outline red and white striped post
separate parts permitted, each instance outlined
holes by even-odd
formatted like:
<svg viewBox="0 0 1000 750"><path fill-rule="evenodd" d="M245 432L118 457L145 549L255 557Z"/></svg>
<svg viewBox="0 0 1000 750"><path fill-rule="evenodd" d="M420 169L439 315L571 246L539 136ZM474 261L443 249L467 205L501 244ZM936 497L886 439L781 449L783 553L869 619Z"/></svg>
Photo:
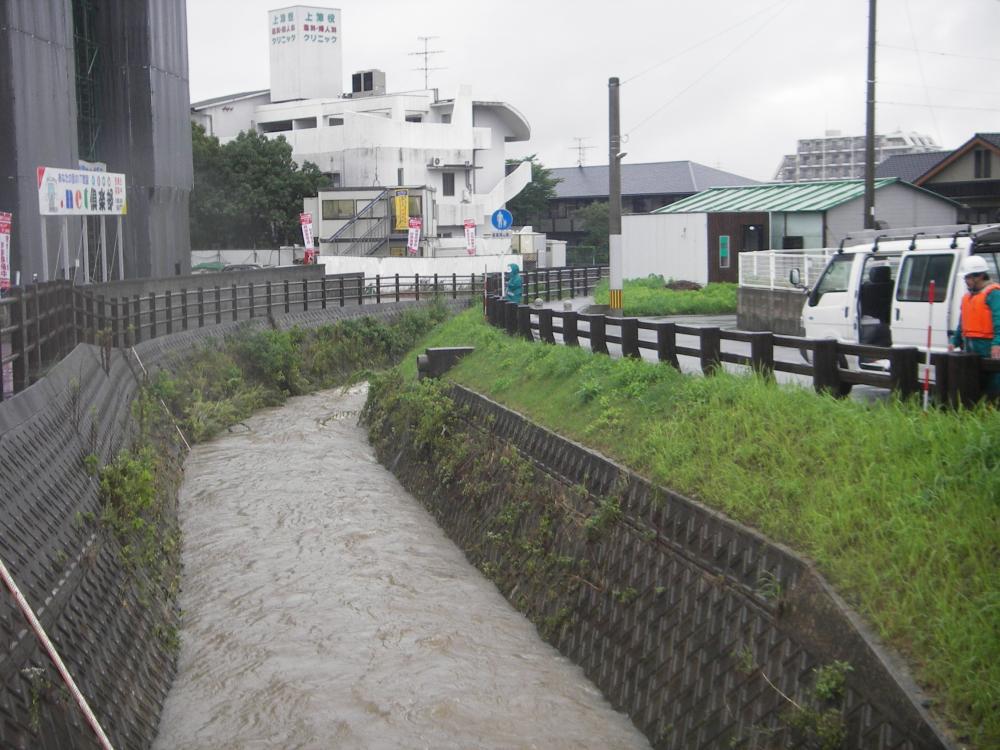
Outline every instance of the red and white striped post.
<svg viewBox="0 0 1000 750"><path fill-rule="evenodd" d="M923 410L927 411L929 403L930 381L930 368L932 339L933 317L933 307L935 299L935 281L931 280L929 286L929 313L927 331L927 347L924 369L923 396Z"/></svg>

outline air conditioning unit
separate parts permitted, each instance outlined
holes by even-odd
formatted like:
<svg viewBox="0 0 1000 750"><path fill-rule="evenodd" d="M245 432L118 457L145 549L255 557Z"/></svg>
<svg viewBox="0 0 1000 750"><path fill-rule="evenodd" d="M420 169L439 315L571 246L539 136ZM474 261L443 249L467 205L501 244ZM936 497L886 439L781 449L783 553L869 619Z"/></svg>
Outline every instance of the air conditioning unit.
<svg viewBox="0 0 1000 750"><path fill-rule="evenodd" d="M464 163L466 168L470 167L472 164L473 163L469 160L466 160Z"/></svg>
<svg viewBox="0 0 1000 750"><path fill-rule="evenodd" d="M433 157L429 163L429 166L440 166L442 160L438 157Z"/></svg>

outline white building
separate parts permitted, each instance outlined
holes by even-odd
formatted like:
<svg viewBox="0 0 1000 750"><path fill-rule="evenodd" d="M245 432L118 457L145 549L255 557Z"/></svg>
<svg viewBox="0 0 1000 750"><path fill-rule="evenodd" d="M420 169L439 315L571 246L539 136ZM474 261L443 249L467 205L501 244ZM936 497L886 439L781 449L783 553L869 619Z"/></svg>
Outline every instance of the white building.
<svg viewBox="0 0 1000 750"><path fill-rule="evenodd" d="M839 130L828 130L823 138L799 139L795 154L785 156L775 174L775 180L781 182L803 182L839 179L863 178L865 173L865 136L843 136ZM876 135L875 150L875 164L879 163L892 156L938 151L941 147L929 136L913 132L907 133L897 131L886 135Z"/></svg>
<svg viewBox="0 0 1000 750"><path fill-rule="evenodd" d="M386 94L385 75L376 69L354 73L349 93L341 93L343 20L339 9L296 6L268 13L271 42L271 89L240 93L192 104L192 119L224 143L246 129L289 141L296 162L313 162L328 176L331 193L344 192L343 196L325 194L314 204L317 236L323 240L342 230L366 206L370 215L378 212L372 204L384 190L405 186L417 200L411 201L410 215L424 219L422 254L436 254L441 248L464 247L465 220L474 219L480 235L488 232L490 215L530 182L530 165L526 163L507 176L505 143L528 140L530 125L514 107L502 102L473 100L470 87L462 86L455 98L441 99L435 89ZM367 243L364 254L386 255L401 244L394 222L388 221L391 236L381 243ZM357 242L326 242L322 253L358 252ZM368 220L364 226L374 230L375 221ZM357 227L346 234L360 237Z"/></svg>

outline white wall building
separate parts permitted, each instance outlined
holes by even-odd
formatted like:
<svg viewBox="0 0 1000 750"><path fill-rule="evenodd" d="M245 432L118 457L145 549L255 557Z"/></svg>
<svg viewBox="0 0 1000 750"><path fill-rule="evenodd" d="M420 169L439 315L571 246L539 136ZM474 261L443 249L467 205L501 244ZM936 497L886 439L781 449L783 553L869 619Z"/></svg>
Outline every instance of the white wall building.
<svg viewBox="0 0 1000 750"><path fill-rule="evenodd" d="M796 154L785 155L775 174L775 180L783 182L805 182L838 179L863 178L865 173L866 136L845 136L838 130L828 130L824 137L798 140ZM930 136L914 132L906 133L898 131L875 136L875 163L878 164L891 156L939 151L940 147Z"/></svg>
<svg viewBox="0 0 1000 750"><path fill-rule="evenodd" d="M296 162L314 162L328 176L331 189L410 187L421 194L426 237L439 240L434 246L463 245L464 221L473 218L481 234L489 232L489 216L530 183L530 166L526 163L507 176L505 143L528 140L531 126L515 108L503 102L473 100L470 87L463 86L453 99L441 99L435 89L386 94L384 74L376 70L354 73L350 92L340 94L343 21L340 10L295 5L267 14L271 40L271 89L216 98L192 104L192 119L224 143L247 129L272 137L282 136L291 144ZM374 253L388 255L388 243ZM365 205L358 196L355 206ZM322 217L322 201L316 208Z"/></svg>

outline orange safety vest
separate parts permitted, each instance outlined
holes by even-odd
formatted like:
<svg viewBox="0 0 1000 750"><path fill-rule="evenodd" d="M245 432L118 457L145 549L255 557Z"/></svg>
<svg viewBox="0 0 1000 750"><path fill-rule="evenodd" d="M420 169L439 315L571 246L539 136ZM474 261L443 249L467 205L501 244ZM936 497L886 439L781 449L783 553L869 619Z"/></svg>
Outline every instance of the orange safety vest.
<svg viewBox="0 0 1000 750"><path fill-rule="evenodd" d="M964 338L987 339L994 339L994 330L992 312L986 301L988 295L992 292L1000 289L1000 284L991 283L975 294L967 292L963 298L961 305L962 335Z"/></svg>

